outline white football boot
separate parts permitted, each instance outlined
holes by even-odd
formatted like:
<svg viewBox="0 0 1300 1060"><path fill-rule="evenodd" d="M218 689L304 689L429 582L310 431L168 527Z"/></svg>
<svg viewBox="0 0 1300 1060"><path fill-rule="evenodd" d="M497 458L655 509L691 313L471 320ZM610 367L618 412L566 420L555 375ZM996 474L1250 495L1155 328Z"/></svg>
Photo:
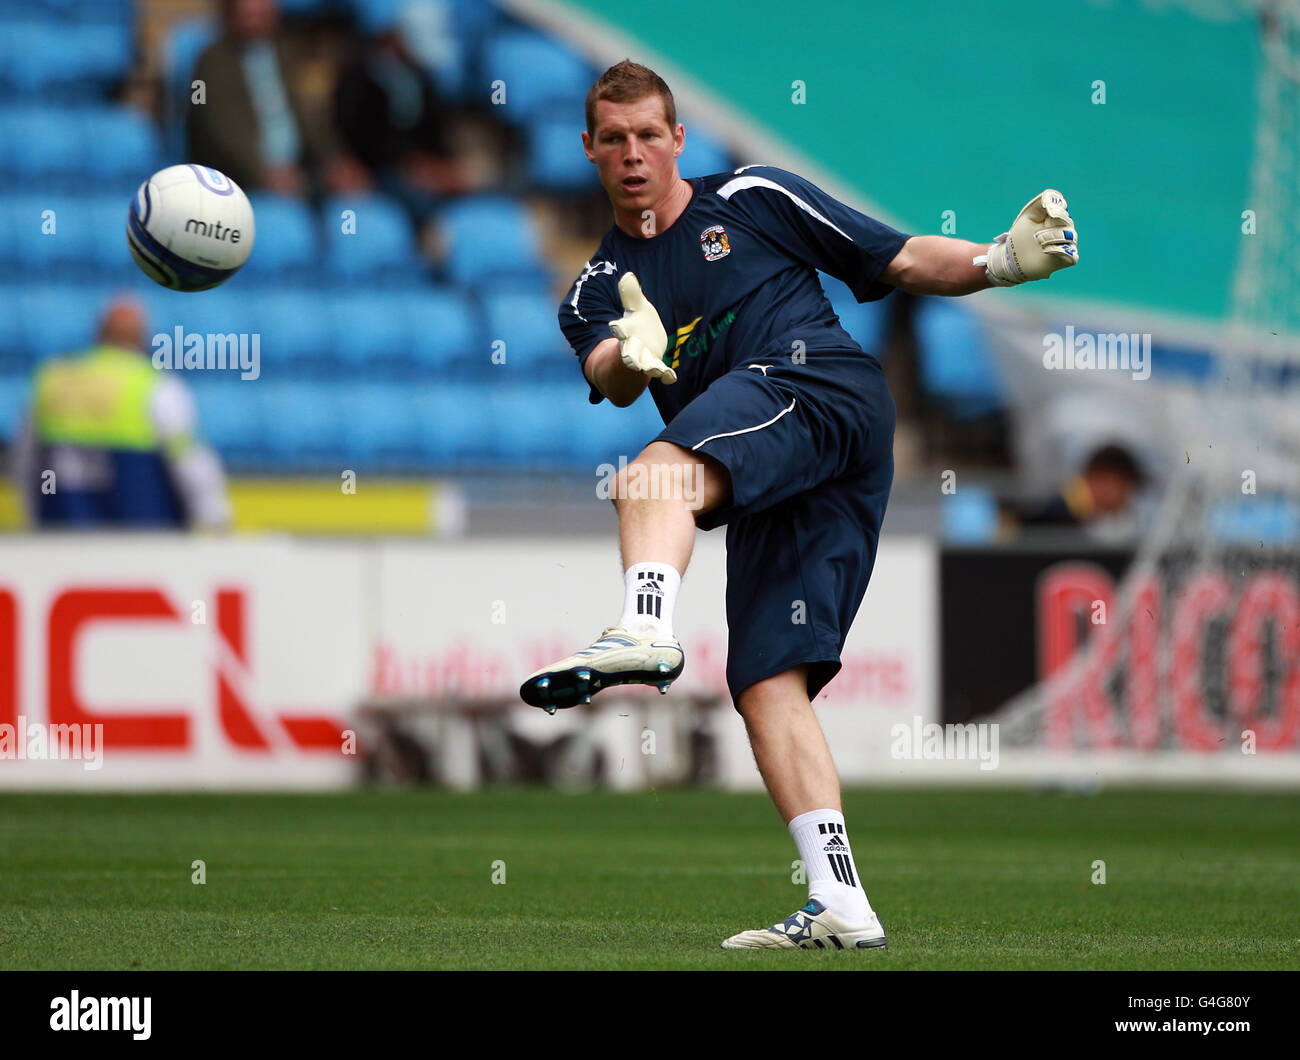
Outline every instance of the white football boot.
<svg viewBox="0 0 1300 1060"><path fill-rule="evenodd" d="M684 652L676 638L633 633L619 626L605 630L597 641L587 648L538 670L526 679L519 690L524 702L554 714L556 710L590 702L592 695L604 688L627 684L655 685L663 695L684 669Z"/></svg>
<svg viewBox="0 0 1300 1060"><path fill-rule="evenodd" d="M863 949L885 948L887 935L874 912L864 924L849 924L830 912L817 899L810 899L809 903L780 923L768 928L746 931L734 935L722 942L722 947L730 949L759 948Z"/></svg>

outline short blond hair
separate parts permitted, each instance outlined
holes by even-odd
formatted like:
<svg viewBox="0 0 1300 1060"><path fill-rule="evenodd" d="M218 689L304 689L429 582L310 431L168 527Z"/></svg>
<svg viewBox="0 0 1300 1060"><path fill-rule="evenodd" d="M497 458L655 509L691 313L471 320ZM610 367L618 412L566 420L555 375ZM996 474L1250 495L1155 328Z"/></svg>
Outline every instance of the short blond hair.
<svg viewBox="0 0 1300 1060"><path fill-rule="evenodd" d="M607 69L592 86L586 97L585 112L588 134L594 136L596 105L601 99L616 103L635 102L653 95L658 95L663 102L665 114L670 130L675 130L677 123L675 104L671 91L665 81L650 68L626 59Z"/></svg>

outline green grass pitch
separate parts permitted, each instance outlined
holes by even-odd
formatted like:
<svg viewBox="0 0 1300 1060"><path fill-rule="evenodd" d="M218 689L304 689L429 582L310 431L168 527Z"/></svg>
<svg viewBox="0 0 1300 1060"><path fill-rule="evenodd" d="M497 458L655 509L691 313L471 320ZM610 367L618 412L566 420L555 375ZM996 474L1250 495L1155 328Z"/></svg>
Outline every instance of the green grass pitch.
<svg viewBox="0 0 1300 1060"><path fill-rule="evenodd" d="M507 789L471 794L426 791L360 792L338 795L0 795L0 968L11 969L864 969L1300 969L1300 794L1110 790L1089 798L1007 790L854 791L846 794L845 807L857 862L890 938L886 951L728 952L718 946L727 934L782 919L804 901L806 890L790 881L794 847L765 797L694 790L619 794ZM192 883L194 860L205 862L206 884ZM1095 861L1105 862L1106 884L1093 884ZM494 862L504 862L505 883L493 883Z"/></svg>

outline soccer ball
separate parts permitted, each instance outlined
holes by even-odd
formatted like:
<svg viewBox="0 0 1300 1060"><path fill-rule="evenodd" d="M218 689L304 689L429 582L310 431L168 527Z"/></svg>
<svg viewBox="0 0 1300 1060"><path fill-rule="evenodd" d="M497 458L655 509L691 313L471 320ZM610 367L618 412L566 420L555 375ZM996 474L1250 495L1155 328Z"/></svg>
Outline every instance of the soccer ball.
<svg viewBox="0 0 1300 1060"><path fill-rule="evenodd" d="M183 163L162 169L141 185L128 211L127 240L132 257L145 274L162 286L181 291L200 291L215 287L229 279L246 263L254 242L254 216L247 196L233 181L215 169Z"/></svg>

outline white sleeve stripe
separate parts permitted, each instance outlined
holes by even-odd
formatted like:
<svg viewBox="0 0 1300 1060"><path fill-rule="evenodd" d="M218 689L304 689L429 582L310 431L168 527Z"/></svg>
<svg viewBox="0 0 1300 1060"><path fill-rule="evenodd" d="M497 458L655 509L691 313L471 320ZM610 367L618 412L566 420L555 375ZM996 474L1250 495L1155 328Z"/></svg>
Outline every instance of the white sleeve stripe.
<svg viewBox="0 0 1300 1060"><path fill-rule="evenodd" d="M802 210L829 227L847 240L853 242L849 236L809 204L783 186L767 178L756 176L744 176L729 181L718 189L717 194L721 197L728 200L734 192L754 187L763 187L776 190L788 197Z"/></svg>
<svg viewBox="0 0 1300 1060"><path fill-rule="evenodd" d="M569 303L577 317L585 323L591 323L581 313L578 307L579 296L583 285L591 276L597 273L611 274L617 272L617 264L604 260L590 262L584 267L583 271L575 285L573 296Z"/></svg>

